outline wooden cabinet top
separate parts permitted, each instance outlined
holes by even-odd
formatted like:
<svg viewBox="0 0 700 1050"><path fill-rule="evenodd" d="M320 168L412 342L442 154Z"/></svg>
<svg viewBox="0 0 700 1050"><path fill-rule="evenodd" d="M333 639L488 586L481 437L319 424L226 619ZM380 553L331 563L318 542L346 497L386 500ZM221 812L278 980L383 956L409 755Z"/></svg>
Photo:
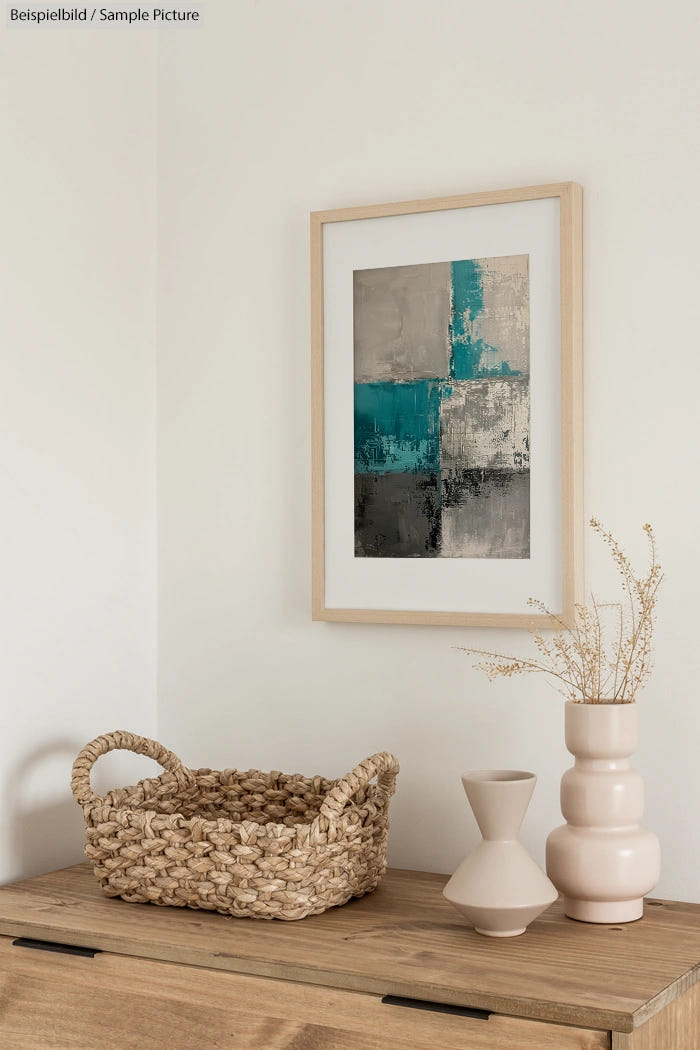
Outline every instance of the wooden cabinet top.
<svg viewBox="0 0 700 1050"><path fill-rule="evenodd" d="M104 896L87 863L0 888L0 933L100 949L127 956L167 961L336 988L400 996L594 1028L630 1033L700 979L700 905L648 899L642 920L618 926L582 924L566 918L557 902L518 938L498 939L478 935L441 896L446 876L391 869L374 893L314 917L292 922L231 918L208 912L129 903Z"/></svg>

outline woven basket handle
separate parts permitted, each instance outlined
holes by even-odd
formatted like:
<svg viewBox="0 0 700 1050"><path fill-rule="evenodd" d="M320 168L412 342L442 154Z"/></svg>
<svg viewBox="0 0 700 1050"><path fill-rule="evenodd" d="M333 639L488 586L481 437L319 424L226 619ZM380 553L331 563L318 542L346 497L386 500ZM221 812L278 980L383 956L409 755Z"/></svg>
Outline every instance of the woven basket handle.
<svg viewBox="0 0 700 1050"><path fill-rule="evenodd" d="M127 750L154 759L166 770L174 774L179 789L192 789L195 785L194 774L183 764L177 756L156 741L123 731L115 731L96 738L85 746L76 758L72 768L71 789L76 800L80 805L99 803L105 801L91 791L90 776L93 765L100 756L115 750Z"/></svg>
<svg viewBox="0 0 700 1050"><path fill-rule="evenodd" d="M399 765L398 761L394 755L388 752L379 752L362 761L354 769L339 780L327 795L320 807L319 814L331 822L339 817L347 804L359 789L365 787L376 775L379 785L386 794L388 800L394 794Z"/></svg>

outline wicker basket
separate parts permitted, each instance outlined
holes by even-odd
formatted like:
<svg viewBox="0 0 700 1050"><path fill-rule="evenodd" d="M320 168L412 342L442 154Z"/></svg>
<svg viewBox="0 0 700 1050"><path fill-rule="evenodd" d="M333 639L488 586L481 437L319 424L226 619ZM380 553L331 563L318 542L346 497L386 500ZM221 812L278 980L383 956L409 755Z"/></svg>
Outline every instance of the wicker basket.
<svg viewBox="0 0 700 1050"><path fill-rule="evenodd" d="M396 758L387 752L375 753L338 781L277 772L191 770L159 743L127 732L117 731L98 737L82 749L73 766L71 789L85 816L87 840L85 852L105 893L131 901L212 910L234 916L295 920L318 913L375 889L386 869L387 813L399 767ZM155 759L166 772L98 798L90 787L90 772L97 757L121 748Z"/></svg>

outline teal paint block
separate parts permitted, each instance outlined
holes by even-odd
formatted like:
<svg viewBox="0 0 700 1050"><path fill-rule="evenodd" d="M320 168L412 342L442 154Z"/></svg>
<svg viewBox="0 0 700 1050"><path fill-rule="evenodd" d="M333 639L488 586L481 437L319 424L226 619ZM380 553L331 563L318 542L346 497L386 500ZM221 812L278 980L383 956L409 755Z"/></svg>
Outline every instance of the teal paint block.
<svg viewBox="0 0 700 1050"><path fill-rule="evenodd" d="M379 474L408 472L426 474L438 472L440 467L440 426L441 380L420 380L411 382L357 383L354 388L354 438L356 474Z"/></svg>
<svg viewBox="0 0 700 1050"><path fill-rule="evenodd" d="M512 266L504 271L503 264L507 259L472 259L451 262L451 309L449 330L450 350L450 377L457 380L467 380L520 375L528 370L522 368L524 354L521 348L524 325L517 326L514 319L523 313L522 304L527 302L527 268L522 266L523 273L513 272Z"/></svg>
<svg viewBox="0 0 700 1050"><path fill-rule="evenodd" d="M450 325L451 356L450 369L450 376L460 381L479 377L479 365L483 348L479 344L479 340L474 340L471 328L473 322L483 310L483 291L481 268L477 260L462 260L451 262L452 296L452 305Z"/></svg>

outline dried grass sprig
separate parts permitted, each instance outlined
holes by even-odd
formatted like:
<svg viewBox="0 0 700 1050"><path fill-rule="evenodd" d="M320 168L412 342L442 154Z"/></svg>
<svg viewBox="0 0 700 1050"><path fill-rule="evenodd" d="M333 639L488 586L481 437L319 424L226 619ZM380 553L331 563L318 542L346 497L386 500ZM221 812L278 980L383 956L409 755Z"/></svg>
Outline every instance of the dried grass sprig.
<svg viewBox="0 0 700 1050"><path fill-rule="evenodd" d="M474 666L488 675L489 680L525 673L544 673L554 680L559 691L571 701L590 703L632 703L651 673L653 661L652 639L658 590L664 576L656 558L656 543L652 525L643 525L649 548L649 560L646 576L637 576L628 557L609 531L594 516L588 523L607 547L622 579L623 601L602 603L591 594L590 605L575 604L573 623L569 624L548 609L543 602L530 597L527 605L550 618L555 625L551 639L546 639L541 631L531 631L539 657L532 659L506 656L496 652L468 647L458 647L470 655L484 658Z"/></svg>

